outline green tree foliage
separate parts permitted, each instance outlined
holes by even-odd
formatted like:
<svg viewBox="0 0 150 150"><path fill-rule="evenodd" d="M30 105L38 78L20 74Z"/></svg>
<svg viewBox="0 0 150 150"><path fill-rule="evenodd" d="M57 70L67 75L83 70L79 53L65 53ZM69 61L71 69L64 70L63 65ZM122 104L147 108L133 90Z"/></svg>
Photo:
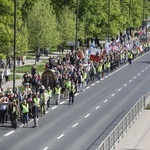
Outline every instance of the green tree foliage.
<svg viewBox="0 0 150 150"><path fill-rule="evenodd" d="M34 4L34 5L31 11L29 12L27 22L29 34L29 47L32 49L37 50L38 48L49 47L55 47L57 44L59 40L58 33L56 27L56 18L53 12L53 8L48 5L40 1L38 3Z"/></svg>

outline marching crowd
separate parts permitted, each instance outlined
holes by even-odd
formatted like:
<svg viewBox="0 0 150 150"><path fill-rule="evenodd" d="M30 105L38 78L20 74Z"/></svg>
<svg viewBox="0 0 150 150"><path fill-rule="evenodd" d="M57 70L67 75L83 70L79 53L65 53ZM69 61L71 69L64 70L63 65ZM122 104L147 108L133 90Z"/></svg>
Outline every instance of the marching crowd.
<svg viewBox="0 0 150 150"><path fill-rule="evenodd" d="M23 124L23 127L28 125L28 121L33 118L34 122L34 127L38 127L38 119L39 115L45 115L46 111L49 109L53 99L55 100L55 104L59 105L61 99L69 99L68 105L72 104L73 106L75 93L83 92L88 85L95 82L97 80L99 80L111 72L117 69L118 67L127 63L132 64L132 60L138 57L144 53L150 50L150 43L148 42L144 43L140 43L143 49L139 49L137 43L131 40L133 46L131 50L130 50L124 45L119 46L119 50L112 50L107 53L104 47L101 52L101 58L99 62L90 59L87 48L82 51L82 57L79 56L79 51L75 51L69 52L60 56L54 57L50 57L48 61L47 61L45 65L45 69L52 69L55 77L55 82L54 87L43 87L41 80L41 76L38 72L35 65L31 68L31 72L26 72L23 76L23 80L22 84L26 87L24 91L19 91L17 87L15 91L9 88L8 87L7 91L0 91L0 121L3 125L10 117L12 127L15 129L17 128L17 118L20 118L20 120Z"/></svg>

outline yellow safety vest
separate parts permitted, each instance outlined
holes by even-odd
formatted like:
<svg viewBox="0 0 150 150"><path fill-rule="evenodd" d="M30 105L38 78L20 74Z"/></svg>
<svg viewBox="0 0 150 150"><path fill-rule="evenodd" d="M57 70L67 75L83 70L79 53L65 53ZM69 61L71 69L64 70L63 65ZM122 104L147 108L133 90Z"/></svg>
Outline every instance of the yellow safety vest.
<svg viewBox="0 0 150 150"><path fill-rule="evenodd" d="M23 113L28 113L29 111L29 105L27 103L26 105L22 104L22 109L23 107L22 112Z"/></svg>
<svg viewBox="0 0 150 150"><path fill-rule="evenodd" d="M98 68L98 72L102 72L102 65L99 65Z"/></svg>
<svg viewBox="0 0 150 150"><path fill-rule="evenodd" d="M53 96L52 95L52 90L47 91L49 90L46 91L49 97Z"/></svg>
<svg viewBox="0 0 150 150"><path fill-rule="evenodd" d="M56 88L55 86L55 94L57 95L61 94L61 88Z"/></svg>
<svg viewBox="0 0 150 150"><path fill-rule="evenodd" d="M35 105L39 107L39 103L40 99L38 98L34 98L33 100L35 104Z"/></svg>

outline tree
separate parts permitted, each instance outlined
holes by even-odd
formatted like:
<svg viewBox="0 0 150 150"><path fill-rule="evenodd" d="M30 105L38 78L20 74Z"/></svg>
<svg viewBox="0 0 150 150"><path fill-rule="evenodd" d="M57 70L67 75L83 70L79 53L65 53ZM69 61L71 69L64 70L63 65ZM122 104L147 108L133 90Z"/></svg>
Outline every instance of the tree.
<svg viewBox="0 0 150 150"><path fill-rule="evenodd" d="M29 12L27 20L27 24L29 33L29 47L34 50L36 51L39 48L49 47L48 48L54 47L58 44L59 40L58 33L56 27L56 18L54 14L53 13L53 8L46 4L41 1L40 1L35 4L34 5L31 11Z"/></svg>

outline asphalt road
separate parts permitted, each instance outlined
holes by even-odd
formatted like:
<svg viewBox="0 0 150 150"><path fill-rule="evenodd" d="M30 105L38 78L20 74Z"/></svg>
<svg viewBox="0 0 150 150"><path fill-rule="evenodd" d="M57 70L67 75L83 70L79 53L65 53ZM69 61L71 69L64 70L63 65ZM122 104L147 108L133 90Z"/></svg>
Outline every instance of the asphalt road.
<svg viewBox="0 0 150 150"><path fill-rule="evenodd" d="M69 101L62 101L60 105L56 106L52 105L48 113L43 117L39 119L39 127L34 129L32 128L33 122L30 123L28 127L24 128L19 127L16 131L8 128L0 131L0 150L86 150L95 140L111 123L118 115L129 110L140 98L144 94L149 91L150 87L150 53L147 53L140 58L134 61L132 65L125 65L120 68L107 76L99 82L98 81L94 84L89 87L87 87L85 91L77 95L76 96L74 105L67 105ZM99 141L97 141L97 144L106 137L110 130L107 134L103 135ZM95 149L99 145L94 145L89 149Z"/></svg>

